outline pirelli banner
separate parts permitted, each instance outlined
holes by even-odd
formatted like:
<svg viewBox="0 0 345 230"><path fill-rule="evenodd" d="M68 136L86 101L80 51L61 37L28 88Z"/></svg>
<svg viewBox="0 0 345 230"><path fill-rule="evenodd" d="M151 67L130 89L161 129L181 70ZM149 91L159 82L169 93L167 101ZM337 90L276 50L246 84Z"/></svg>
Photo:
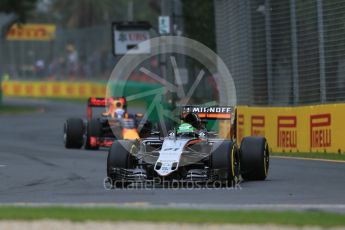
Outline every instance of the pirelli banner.
<svg viewBox="0 0 345 230"><path fill-rule="evenodd" d="M28 97L32 97L55 98L87 98L91 96L100 97L104 97L106 93L106 85L102 83L92 82L42 82L20 81L4 81L2 84L3 96Z"/></svg>
<svg viewBox="0 0 345 230"><path fill-rule="evenodd" d="M56 30L56 26L53 24L34 24L31 23L27 24L13 24L9 30L6 35L6 39L12 41L21 41L25 40L38 41L50 41L54 39L55 37Z"/></svg>
<svg viewBox="0 0 345 230"><path fill-rule="evenodd" d="M256 136L265 136L268 140L273 152L322 152L345 153L345 143L344 139L345 121L345 104L328 104L326 105L307 106L295 107L255 107L241 106L237 107L237 137L239 141L245 136L253 135Z"/></svg>

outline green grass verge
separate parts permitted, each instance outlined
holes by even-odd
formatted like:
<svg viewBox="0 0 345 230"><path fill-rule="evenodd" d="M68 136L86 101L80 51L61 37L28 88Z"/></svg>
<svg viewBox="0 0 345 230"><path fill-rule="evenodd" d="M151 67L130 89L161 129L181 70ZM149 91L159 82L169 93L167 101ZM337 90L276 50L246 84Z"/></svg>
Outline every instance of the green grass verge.
<svg viewBox="0 0 345 230"><path fill-rule="evenodd" d="M185 209L181 210L175 209L140 209L118 208L87 208L65 207L3 207L0 207L0 220L33 220L50 219L59 220L82 221L133 221L156 222L169 222L188 223L203 224L207 223L220 224L270 224L300 226L319 226L324 227L345 226L345 216L340 214L321 212L300 212L286 211L282 212L264 211L222 211L190 210Z"/></svg>
<svg viewBox="0 0 345 230"><path fill-rule="evenodd" d="M37 112L39 108L27 106L23 106L5 105L0 105L0 115L13 115L25 113Z"/></svg>
<svg viewBox="0 0 345 230"><path fill-rule="evenodd" d="M314 159L318 159L337 160L341 160L345 161L345 154L333 153L288 153L285 152L281 153L271 153L272 156L281 156L296 157L300 157Z"/></svg>

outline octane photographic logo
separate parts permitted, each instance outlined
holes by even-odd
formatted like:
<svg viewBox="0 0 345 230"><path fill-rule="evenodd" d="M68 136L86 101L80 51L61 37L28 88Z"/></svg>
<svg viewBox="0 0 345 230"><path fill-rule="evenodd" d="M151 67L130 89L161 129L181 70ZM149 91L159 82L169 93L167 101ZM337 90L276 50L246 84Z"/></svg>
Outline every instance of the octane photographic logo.
<svg viewBox="0 0 345 230"><path fill-rule="evenodd" d="M148 103L142 118L138 127L139 132L146 122L150 119L150 115L155 111L159 111L157 125L162 132L161 137L167 137L170 126L165 125L169 122L179 123L180 119L177 115L183 106L195 105L195 100L191 100L195 97L196 93L204 95L202 103L198 103L197 106L205 107L216 106L236 106L236 91L233 79L227 67L220 57L210 49L199 42L185 37L177 36L163 36L150 39L140 43L140 48L145 47L149 49L142 52L146 54L138 54L135 50L127 52L118 62L112 72L107 84L107 88L106 97L119 96L125 96L128 105L129 113L131 109L131 102L143 100L148 97L153 99ZM129 94L127 85L133 72L139 72L160 86L160 87L141 92ZM182 66L179 66L181 56L198 64L198 72L193 76L189 76L188 90L180 83L183 81L181 72ZM160 59L164 58L164 66L160 71L154 72L150 70L143 63L155 57ZM214 83L217 90L217 98L213 98L209 96L212 90L210 85L205 84L206 79ZM168 108L163 105L165 103L171 103L169 95L175 95L175 101L178 106L174 109ZM196 92L201 82L208 87L204 92ZM195 158L193 162L187 161L182 162L179 166L193 163L201 158ZM212 127L208 127L208 130L214 130L218 128L218 124L216 123ZM115 136L120 140L119 132L112 130ZM170 73L166 68L170 65Z"/></svg>
<svg viewBox="0 0 345 230"><path fill-rule="evenodd" d="M187 181L182 183L178 181L168 181L163 178L159 177L153 178L153 180L144 181L140 183L134 183L131 185L125 186L128 182L124 180L114 181L110 178L106 177L103 182L103 186L105 190L112 190L116 189L123 190L151 190L160 189L165 190L163 189L174 190L228 190L235 191L242 190L241 182L240 180L223 182L218 180L206 182L201 182L195 181L197 182ZM112 183L109 182L114 182Z"/></svg>

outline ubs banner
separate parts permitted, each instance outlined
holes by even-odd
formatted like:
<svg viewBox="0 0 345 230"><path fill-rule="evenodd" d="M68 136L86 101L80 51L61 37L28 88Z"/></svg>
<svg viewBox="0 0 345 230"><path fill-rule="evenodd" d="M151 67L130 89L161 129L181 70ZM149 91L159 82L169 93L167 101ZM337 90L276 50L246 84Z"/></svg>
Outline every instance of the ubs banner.
<svg viewBox="0 0 345 230"><path fill-rule="evenodd" d="M345 104L329 104L325 105L308 106L294 107L255 107L241 106L237 107L237 136L239 141L245 136L264 136L267 138L272 151L277 152L332 152L345 153L345 143L343 140L344 136L345 124L344 120L345 116Z"/></svg>

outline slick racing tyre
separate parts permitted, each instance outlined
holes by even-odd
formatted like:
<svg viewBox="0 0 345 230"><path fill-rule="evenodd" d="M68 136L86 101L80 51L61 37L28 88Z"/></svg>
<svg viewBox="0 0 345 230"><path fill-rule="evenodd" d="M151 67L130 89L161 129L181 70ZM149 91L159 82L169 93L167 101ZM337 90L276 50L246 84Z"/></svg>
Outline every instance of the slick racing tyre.
<svg viewBox="0 0 345 230"><path fill-rule="evenodd" d="M78 118L69 118L71 119L67 119L64 125L64 144L66 148L70 148L79 149L82 147L83 143L83 120Z"/></svg>
<svg viewBox="0 0 345 230"><path fill-rule="evenodd" d="M131 152L136 151L136 147L133 143L133 142L126 140L115 140L112 145L108 152L107 163L107 176L109 180L111 180L112 185L115 187L125 187L129 184L126 180L125 182L120 172L121 170L125 169L129 169L133 168L133 163L131 155Z"/></svg>
<svg viewBox="0 0 345 230"><path fill-rule="evenodd" d="M233 141L224 140L224 141L217 143L215 143L213 149L214 149L211 154L211 159L212 169L220 171L219 172L219 176L222 181L228 183L228 185L233 185L233 181L234 182L238 179L239 173L239 157L236 143L232 142Z"/></svg>
<svg viewBox="0 0 345 230"><path fill-rule="evenodd" d="M96 118L94 118L90 120L87 125L86 140L85 149L92 150L98 150L99 148L99 146L92 146L91 141L91 137L93 137L97 138L102 136L102 125L98 119Z"/></svg>
<svg viewBox="0 0 345 230"><path fill-rule="evenodd" d="M267 140L263 137L244 137L241 143L240 149L240 153L241 173L244 180L265 180L268 174L269 164L269 150Z"/></svg>

